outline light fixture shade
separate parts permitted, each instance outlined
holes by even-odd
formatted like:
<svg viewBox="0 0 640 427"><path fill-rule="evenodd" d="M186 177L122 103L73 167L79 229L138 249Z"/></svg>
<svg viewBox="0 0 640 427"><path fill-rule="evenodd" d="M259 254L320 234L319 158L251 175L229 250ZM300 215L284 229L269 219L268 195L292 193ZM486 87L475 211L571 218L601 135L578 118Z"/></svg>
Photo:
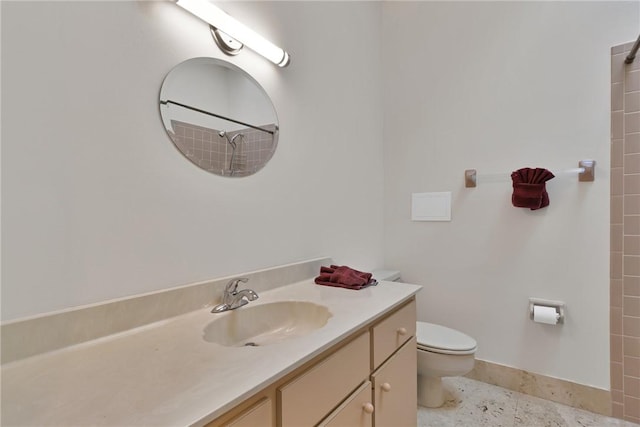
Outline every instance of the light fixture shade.
<svg viewBox="0 0 640 427"><path fill-rule="evenodd" d="M287 52L272 43L257 33L236 20L217 7L205 0L178 0L176 4L210 24L271 61L281 67L288 66L290 58Z"/></svg>

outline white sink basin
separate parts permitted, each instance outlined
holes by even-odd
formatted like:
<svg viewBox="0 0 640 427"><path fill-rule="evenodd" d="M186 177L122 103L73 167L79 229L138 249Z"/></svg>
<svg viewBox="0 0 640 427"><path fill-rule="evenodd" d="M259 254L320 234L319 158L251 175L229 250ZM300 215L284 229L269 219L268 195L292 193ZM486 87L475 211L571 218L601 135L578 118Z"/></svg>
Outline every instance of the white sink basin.
<svg viewBox="0 0 640 427"><path fill-rule="evenodd" d="M203 329L203 340L225 346L239 347L244 346L262 346L277 343L290 338L305 335L324 326L332 315L327 307L309 302L301 301L283 301L277 302L244 306L234 310L220 314Z"/></svg>

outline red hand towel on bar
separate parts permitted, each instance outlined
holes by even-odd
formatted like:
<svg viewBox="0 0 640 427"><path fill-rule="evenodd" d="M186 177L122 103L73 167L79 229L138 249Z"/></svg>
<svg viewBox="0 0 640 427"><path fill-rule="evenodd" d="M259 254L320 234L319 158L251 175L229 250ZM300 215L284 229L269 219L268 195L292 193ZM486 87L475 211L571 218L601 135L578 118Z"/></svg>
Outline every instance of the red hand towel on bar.
<svg viewBox="0 0 640 427"><path fill-rule="evenodd" d="M530 208L532 210L543 208L549 205L549 197L547 192L545 182L555 177L552 173L546 169L540 168L523 168L516 171L512 172L511 176L513 183L513 187L512 202L513 206L518 207Z"/></svg>

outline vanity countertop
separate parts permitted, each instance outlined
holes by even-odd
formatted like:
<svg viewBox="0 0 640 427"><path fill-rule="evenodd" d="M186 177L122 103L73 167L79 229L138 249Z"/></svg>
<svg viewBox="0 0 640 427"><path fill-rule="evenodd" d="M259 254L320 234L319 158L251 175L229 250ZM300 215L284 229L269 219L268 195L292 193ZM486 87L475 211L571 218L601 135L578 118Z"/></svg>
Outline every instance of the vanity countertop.
<svg viewBox="0 0 640 427"><path fill-rule="evenodd" d="M2 369L2 425L45 426L111 425L116 426L159 425L174 426L202 425L216 418L256 392L279 379L373 320L417 293L421 287L417 285L382 281L379 285L358 291L315 285L311 279L264 292L251 305L287 300L308 301L327 306L333 315L325 326L304 336L290 339L277 344L258 347L225 347L205 341L202 337L204 327L216 317L207 308L118 334L4 365Z"/></svg>

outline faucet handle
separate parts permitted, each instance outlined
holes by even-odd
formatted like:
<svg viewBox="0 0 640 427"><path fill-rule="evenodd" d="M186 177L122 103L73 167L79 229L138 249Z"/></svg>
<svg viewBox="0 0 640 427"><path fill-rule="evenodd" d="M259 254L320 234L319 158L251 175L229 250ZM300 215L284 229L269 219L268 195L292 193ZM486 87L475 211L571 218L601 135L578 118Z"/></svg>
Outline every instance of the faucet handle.
<svg viewBox="0 0 640 427"><path fill-rule="evenodd" d="M229 281L225 287L225 293L232 293L237 291L237 289L239 282L243 282L244 283L248 282L249 278L234 278Z"/></svg>

